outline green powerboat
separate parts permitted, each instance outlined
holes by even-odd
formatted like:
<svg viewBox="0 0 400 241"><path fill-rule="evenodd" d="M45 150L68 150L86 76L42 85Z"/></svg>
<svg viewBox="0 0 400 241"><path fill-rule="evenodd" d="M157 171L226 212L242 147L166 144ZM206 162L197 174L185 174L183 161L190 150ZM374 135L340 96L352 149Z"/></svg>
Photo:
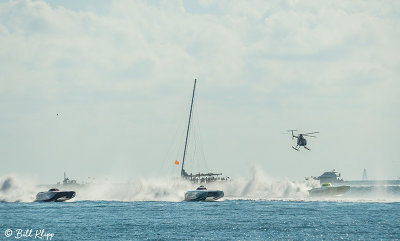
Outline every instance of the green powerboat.
<svg viewBox="0 0 400 241"><path fill-rule="evenodd" d="M336 196L341 195L348 192L350 190L350 186L345 185L341 186L332 186L331 183L324 183L318 188L314 188L310 190L309 191L309 195L314 197L319 196Z"/></svg>

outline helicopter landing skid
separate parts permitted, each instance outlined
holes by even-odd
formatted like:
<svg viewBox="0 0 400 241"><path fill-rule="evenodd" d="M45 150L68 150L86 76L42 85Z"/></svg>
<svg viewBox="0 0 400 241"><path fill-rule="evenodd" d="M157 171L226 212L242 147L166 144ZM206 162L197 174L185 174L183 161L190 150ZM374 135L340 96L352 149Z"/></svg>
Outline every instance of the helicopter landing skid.
<svg viewBox="0 0 400 241"><path fill-rule="evenodd" d="M292 148L296 150L297 151L299 151L299 149L292 146Z"/></svg>
<svg viewBox="0 0 400 241"><path fill-rule="evenodd" d="M304 148L310 151L310 149L305 146L304 147Z"/></svg>

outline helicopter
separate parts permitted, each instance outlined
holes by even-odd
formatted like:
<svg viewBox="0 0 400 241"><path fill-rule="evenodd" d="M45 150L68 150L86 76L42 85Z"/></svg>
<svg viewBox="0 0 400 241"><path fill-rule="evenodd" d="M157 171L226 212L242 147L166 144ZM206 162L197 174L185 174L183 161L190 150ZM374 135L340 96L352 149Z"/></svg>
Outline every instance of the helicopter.
<svg viewBox="0 0 400 241"><path fill-rule="evenodd" d="M304 137L304 136L311 137L317 137L312 135L320 132L312 132L303 134L295 135L294 136L294 131L298 131L296 130L288 130L288 132L291 132L292 136L292 141L295 138L297 138L297 143L296 147L291 146L293 147L292 148L298 151L299 151L300 147L302 146L306 149L310 151L310 150L307 146L306 148L307 142L307 141Z"/></svg>

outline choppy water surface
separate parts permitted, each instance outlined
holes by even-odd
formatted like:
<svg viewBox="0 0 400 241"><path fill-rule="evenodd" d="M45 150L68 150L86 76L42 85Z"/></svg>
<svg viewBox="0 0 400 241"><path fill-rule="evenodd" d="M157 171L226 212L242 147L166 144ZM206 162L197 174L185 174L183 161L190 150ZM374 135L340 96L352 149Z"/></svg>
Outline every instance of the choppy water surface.
<svg viewBox="0 0 400 241"><path fill-rule="evenodd" d="M41 203L33 202L37 192L49 188L15 176L0 178L0 240L168 240L289 240L331 240L336 239L357 240L400 240L400 181L361 181L345 182L352 187L349 192L339 197L309 197L308 190L320 184L313 182L292 182L288 180L274 180L257 173L253 176L221 184L207 184L210 189L223 189L226 196L219 202L183 202L184 192L197 187L179 179L144 179L123 183L101 183L77 187L69 187L78 193L73 200L63 203Z"/></svg>
<svg viewBox="0 0 400 241"><path fill-rule="evenodd" d="M28 228L33 230L31 237L23 237L18 240L27 240L34 239L36 230L42 230L46 233L54 234L51 240L124 240L165 239L217 240L236 239L256 240L269 239L364 239L400 239L400 233L400 202L383 202L299 201L262 201L240 200L227 200L216 202L153 202L83 201L59 203L0 203L0 240L16 240L17 230L22 229L24 233ZM10 237L6 237L6 232L9 228L13 233Z"/></svg>

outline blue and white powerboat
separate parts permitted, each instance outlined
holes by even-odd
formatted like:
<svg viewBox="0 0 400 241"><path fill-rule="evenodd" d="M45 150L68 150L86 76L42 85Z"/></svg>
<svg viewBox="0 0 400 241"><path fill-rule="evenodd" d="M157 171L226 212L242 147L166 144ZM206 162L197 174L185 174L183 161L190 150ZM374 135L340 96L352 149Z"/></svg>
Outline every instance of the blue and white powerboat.
<svg viewBox="0 0 400 241"><path fill-rule="evenodd" d="M207 190L207 188L203 186L201 186L196 189L196 190L186 192L185 195L185 201L215 201L223 197L224 196L224 192L220 190Z"/></svg>
<svg viewBox="0 0 400 241"><path fill-rule="evenodd" d="M62 202L74 198L76 194L75 191L60 191L60 190L56 188L51 188L53 189L50 189L46 192L39 192L36 196L36 200L34 201L43 202Z"/></svg>

